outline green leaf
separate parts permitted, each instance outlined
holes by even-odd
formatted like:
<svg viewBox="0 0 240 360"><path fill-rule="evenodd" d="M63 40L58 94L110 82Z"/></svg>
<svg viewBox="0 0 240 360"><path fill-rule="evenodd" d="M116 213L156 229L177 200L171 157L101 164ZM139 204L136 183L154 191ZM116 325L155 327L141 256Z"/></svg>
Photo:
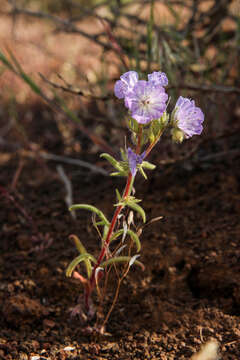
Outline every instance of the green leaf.
<svg viewBox="0 0 240 360"><path fill-rule="evenodd" d="M103 153L99 156L105 158L106 160L110 162L113 167L115 167L116 170L122 171L123 169L123 168L117 160L115 159L110 155L106 153Z"/></svg>
<svg viewBox="0 0 240 360"><path fill-rule="evenodd" d="M38 86L25 72L16 58L12 52L8 48L8 52L17 69L18 69L19 74L22 78L29 86L37 95L41 95L42 93L41 89Z"/></svg>
<svg viewBox="0 0 240 360"><path fill-rule="evenodd" d="M78 123L80 123L81 122L78 116L70 109L69 108L65 102L61 97L57 95L56 90L55 92L52 88L52 92L54 95L55 100L59 103L62 108L69 118L70 118L74 121Z"/></svg>
<svg viewBox="0 0 240 360"><path fill-rule="evenodd" d="M143 176L145 180L147 180L147 176L142 167L139 167L139 170L142 175Z"/></svg>
<svg viewBox="0 0 240 360"><path fill-rule="evenodd" d="M154 0L151 1L150 15L149 22L148 20L147 27L147 58L148 68L148 72L150 72L152 59L152 44L153 36L154 18Z"/></svg>
<svg viewBox="0 0 240 360"><path fill-rule="evenodd" d="M138 253L141 249L141 245L138 235L134 232L132 230L128 229L126 232L132 239L135 242ZM124 233L124 229L121 229L114 233L115 234L111 237L111 241L115 240L116 239Z"/></svg>
<svg viewBox="0 0 240 360"><path fill-rule="evenodd" d="M144 211L142 207L135 202L133 201L127 201L126 204L127 205L134 210L139 213L142 218L144 223L146 222L146 216Z"/></svg>
<svg viewBox="0 0 240 360"><path fill-rule="evenodd" d="M116 189L116 193L117 199L119 202L122 200L122 196L121 196L119 191L117 190L119 189Z"/></svg>
<svg viewBox="0 0 240 360"><path fill-rule="evenodd" d="M123 161L128 161L128 159L126 153L123 148L120 148L121 156Z"/></svg>
<svg viewBox="0 0 240 360"><path fill-rule="evenodd" d="M108 225L110 224L106 217L105 216L102 211L101 211L95 207L91 205L85 204L74 204L76 205L72 205L69 209L70 211L80 209L87 210L96 213L103 222L104 225Z"/></svg>
<svg viewBox="0 0 240 360"><path fill-rule="evenodd" d="M72 273L77 265L81 262L86 260L88 259L94 262L95 263L97 262L95 258L90 254L89 253L86 253L82 254L77 257L71 262L67 268L66 272L66 276L69 277L71 277Z"/></svg>
<svg viewBox="0 0 240 360"><path fill-rule="evenodd" d="M0 50L0 61L11 70L14 71L15 71L14 67L12 65L2 52Z"/></svg>
<svg viewBox="0 0 240 360"><path fill-rule="evenodd" d="M99 221L95 223L94 221L94 225L98 226L102 226L106 224L105 223L104 221Z"/></svg>
<svg viewBox="0 0 240 360"><path fill-rule="evenodd" d="M110 173L110 176L119 176L126 177L128 174L128 172L124 170L125 171L122 171Z"/></svg>
<svg viewBox="0 0 240 360"><path fill-rule="evenodd" d="M42 93L41 89L38 86L25 72L21 71L20 74L22 78L29 86L37 95L41 95Z"/></svg>
<svg viewBox="0 0 240 360"><path fill-rule="evenodd" d="M103 242L104 242L107 236L109 229L109 225L105 225L103 230L103 234L102 238Z"/></svg>
<svg viewBox="0 0 240 360"><path fill-rule="evenodd" d="M150 170L154 170L156 167L157 166L149 162L145 161L143 161L141 165L142 167L147 169Z"/></svg>
<svg viewBox="0 0 240 360"><path fill-rule="evenodd" d="M70 235L70 240L71 238L74 242L76 247L80 254L86 254L87 252L85 248L78 237L75 235ZM90 278L92 271L91 267L91 263L89 259L87 257L84 261L88 277L89 278Z"/></svg>
<svg viewBox="0 0 240 360"><path fill-rule="evenodd" d="M121 256L117 257L114 257L105 261L102 264L101 262L101 267L105 267L112 264L116 263L127 262L129 263L131 261L132 257L130 256ZM144 266L140 261L136 260L135 259L134 264L135 264L143 268L144 270Z"/></svg>

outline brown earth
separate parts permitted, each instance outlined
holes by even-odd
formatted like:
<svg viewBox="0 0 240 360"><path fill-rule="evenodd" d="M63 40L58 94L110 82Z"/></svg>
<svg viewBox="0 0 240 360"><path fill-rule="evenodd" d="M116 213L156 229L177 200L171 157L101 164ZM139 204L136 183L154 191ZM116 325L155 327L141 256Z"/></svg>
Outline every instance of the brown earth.
<svg viewBox="0 0 240 360"><path fill-rule="evenodd" d="M33 105L35 99L29 99L30 91L6 71L1 78L1 85L5 90L1 98L2 104L11 98L13 90L17 89L15 114L2 107L0 116L2 137L4 128L7 135L1 143L0 208L1 239L0 244L0 360L81 359L101 360L106 359L158 359L167 360L190 359L202 344L213 338L219 342L221 359L240 359L240 249L239 245L240 229L239 221L240 197L239 104L221 93L217 99L209 95L203 103L207 112L203 141L194 154L186 160L164 165L165 155L174 156L182 147L169 148L169 144L163 141L153 153L153 158L158 166L146 182L139 177L136 184L137 197L143 199L142 205L146 211L148 219L163 215L163 219L143 228L141 261L145 264L145 272L133 268L123 283L119 300L107 325L108 337L86 336L78 319L70 317L71 308L75 305L83 287L75 280L64 277L66 268L77 252L67 237L71 234L77 234L89 251L97 255L99 241L91 227L89 214L78 212L76 222L70 215L65 200L65 187L56 170L56 165L61 164L72 185L74 202L90 203L100 208L110 217L113 211L114 189L124 187L123 180L95 174L81 167L54 161L48 161L39 156L39 150L83 160L109 170L96 153L96 146L92 146L76 127L63 126L63 119L42 105ZM75 82L75 68L84 69L88 80L92 78L100 48L83 41L75 44L69 41L68 35L56 34L44 42L44 47L36 47L43 28L37 23L29 26L31 44L24 30L26 23L19 21L15 41L10 35L10 23L6 19L1 22L1 37L20 57L20 61L30 73L40 71L48 77L54 69L64 74L65 66L67 80ZM119 145L119 131L106 121L104 130L93 120L84 124L92 131L99 130L116 150ZM112 281L106 304L106 310L110 305L115 289ZM196 138L188 142L189 150L196 146ZM6 119L10 119L10 128L6 132ZM70 63L74 63L74 71L69 70ZM28 107L18 105L22 103L29 103ZM58 43L65 44L61 49ZM57 52L57 58L51 56Z"/></svg>
<svg viewBox="0 0 240 360"><path fill-rule="evenodd" d="M1 164L0 184L8 193L1 190L0 220L2 224L0 270L1 283L0 288L0 359L29 359L38 355L43 359L188 359L199 349L201 344L213 338L219 342L222 359L240 359L240 321L240 278L239 217L240 207L239 182L240 178L239 135L237 131L226 137L216 139L202 145L193 158L171 165L161 166L149 176L148 183L139 178L137 182L137 197L142 198L148 219L162 215L163 219L146 227L142 235L142 261L146 267L145 272L134 268L123 283L119 300L107 325L107 331L111 336L99 338L84 335L78 318L70 318L70 309L75 305L82 290L78 282L65 277L65 268L77 253L68 239L69 234L77 234L88 249L96 255L98 247L96 235L90 226L89 214L78 212L76 222L70 216L65 201L65 188L56 171L56 163L43 161L35 154L32 158L22 151L3 151L0 158ZM103 176L75 166L63 164L64 169L73 186L74 201L95 204L111 217L114 188L123 186L123 180ZM51 152L60 153L65 150L61 134L56 127L51 114L40 108L34 113L42 123L34 122L27 130L33 144L40 141ZM83 160L105 166L94 154L82 150L77 156ZM106 304L108 308L114 289L112 285ZM159 156L157 149L153 155L157 164ZM82 141L76 133L75 140Z"/></svg>

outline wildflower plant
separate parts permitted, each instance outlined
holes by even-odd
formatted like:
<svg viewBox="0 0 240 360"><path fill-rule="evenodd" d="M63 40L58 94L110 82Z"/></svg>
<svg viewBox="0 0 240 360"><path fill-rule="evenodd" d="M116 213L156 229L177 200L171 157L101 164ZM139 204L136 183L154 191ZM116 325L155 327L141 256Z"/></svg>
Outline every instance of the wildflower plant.
<svg viewBox="0 0 240 360"><path fill-rule="evenodd" d="M95 289L99 299L99 303L103 302L110 270L114 270L118 281L113 303L98 331L104 332L104 326L116 302L119 292L120 285L132 265L139 266L144 270L144 266L139 260L141 245L140 239L141 227L136 229L134 222L134 214L138 214L144 224L146 220L146 215L140 204L141 201L134 196L134 182L138 172L147 180L145 171L155 169L155 165L146 160L166 129L170 128L171 137L174 142L180 142L195 135L200 135L202 131L202 124L204 120L204 115L200 108L195 106L194 101L180 96L171 114L167 113L168 97L165 87L169 84L166 74L162 72L154 72L148 75L148 80L140 80L137 71L128 71L121 76L119 80L115 83L114 92L117 98L122 99L129 113L128 122L128 127L131 133L132 144L125 150L121 149L122 160L118 160L106 153L101 154L115 169L111 176L121 176L126 178L126 184L122 193L116 188L116 199L115 210L111 220L104 215L102 211L91 205L81 204L72 205L69 210L86 210L93 213L93 224L101 238L101 248L97 258L88 252L75 234L72 237L80 254L69 265L66 272L67 276L73 276L81 281L84 286L84 293L78 306L75 310L86 323L94 317L95 311L93 305L92 296ZM86 277L79 273L75 268L81 263L85 264Z"/></svg>

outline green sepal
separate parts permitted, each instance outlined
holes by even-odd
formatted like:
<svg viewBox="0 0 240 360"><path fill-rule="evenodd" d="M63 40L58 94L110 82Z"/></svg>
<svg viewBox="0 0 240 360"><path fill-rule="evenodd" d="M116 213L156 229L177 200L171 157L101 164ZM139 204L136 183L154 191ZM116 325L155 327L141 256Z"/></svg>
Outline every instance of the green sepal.
<svg viewBox="0 0 240 360"><path fill-rule="evenodd" d="M67 268L66 272L66 276L69 277L71 277L72 273L77 265L81 262L83 261L90 260L95 263L97 262L95 258L90 254L89 253L85 253L83 254L82 254L77 257L71 262ZM89 271L88 269L90 276L88 277L90 277L92 272L91 265L90 263Z"/></svg>
<svg viewBox="0 0 240 360"><path fill-rule="evenodd" d="M160 120L156 119L158 120L153 120L150 127L151 132L154 138L155 139L158 135L162 128L162 126L160 122Z"/></svg>
<svg viewBox="0 0 240 360"><path fill-rule="evenodd" d="M161 115L160 121L162 128L167 126L169 122L170 115L165 111L162 116ZM170 98L168 101L169 103Z"/></svg>
<svg viewBox="0 0 240 360"><path fill-rule="evenodd" d="M127 262L131 262L129 261L133 258L130 256L120 256L118 257L114 257L107 260L100 264L102 265L99 266L104 267L105 267L112 264L116 263ZM136 260L135 259L134 264L138 265L143 268L144 268L144 266L140 261Z"/></svg>
<svg viewBox="0 0 240 360"><path fill-rule="evenodd" d="M138 235L134 232L132 230L128 229L126 232L126 234L127 234L131 237L134 242L135 242L138 253L141 249L141 245ZM110 241L112 241L116 239L124 233L124 229L121 229L119 230L112 236Z"/></svg>
<svg viewBox="0 0 240 360"><path fill-rule="evenodd" d="M121 172L122 170L123 172L123 168L120 163L121 162L119 162L110 155L106 153L103 153L99 156L103 158L104 158L117 170Z"/></svg>
<svg viewBox="0 0 240 360"><path fill-rule="evenodd" d="M133 133L137 134L139 130L139 124L134 118L130 118L128 122L128 125L130 129Z"/></svg>
<svg viewBox="0 0 240 360"><path fill-rule="evenodd" d="M133 202L136 203L141 202L141 200L129 195L129 196L123 199L121 197L121 201L116 204L113 205L115 206L124 206L128 205L129 202Z"/></svg>
<svg viewBox="0 0 240 360"><path fill-rule="evenodd" d="M103 225L108 225L110 224L106 217L105 216L102 211L101 211L95 207L91 205L85 204L74 204L76 205L72 205L69 209L70 211L80 209L87 210L96 213L102 221L103 223Z"/></svg>

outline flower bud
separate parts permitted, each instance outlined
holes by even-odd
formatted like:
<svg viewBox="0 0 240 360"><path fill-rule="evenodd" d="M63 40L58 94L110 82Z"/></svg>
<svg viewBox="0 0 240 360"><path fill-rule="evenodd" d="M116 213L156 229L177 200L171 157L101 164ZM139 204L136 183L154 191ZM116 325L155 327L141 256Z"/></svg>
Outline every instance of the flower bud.
<svg viewBox="0 0 240 360"><path fill-rule="evenodd" d="M159 120L160 123L163 128L167 126L169 119L169 113L168 115L166 111L165 111Z"/></svg>
<svg viewBox="0 0 240 360"><path fill-rule="evenodd" d="M172 129L171 133L172 135L172 139L173 141L178 143L182 143L182 142L184 139L184 132L177 128L173 128L175 129Z"/></svg>

